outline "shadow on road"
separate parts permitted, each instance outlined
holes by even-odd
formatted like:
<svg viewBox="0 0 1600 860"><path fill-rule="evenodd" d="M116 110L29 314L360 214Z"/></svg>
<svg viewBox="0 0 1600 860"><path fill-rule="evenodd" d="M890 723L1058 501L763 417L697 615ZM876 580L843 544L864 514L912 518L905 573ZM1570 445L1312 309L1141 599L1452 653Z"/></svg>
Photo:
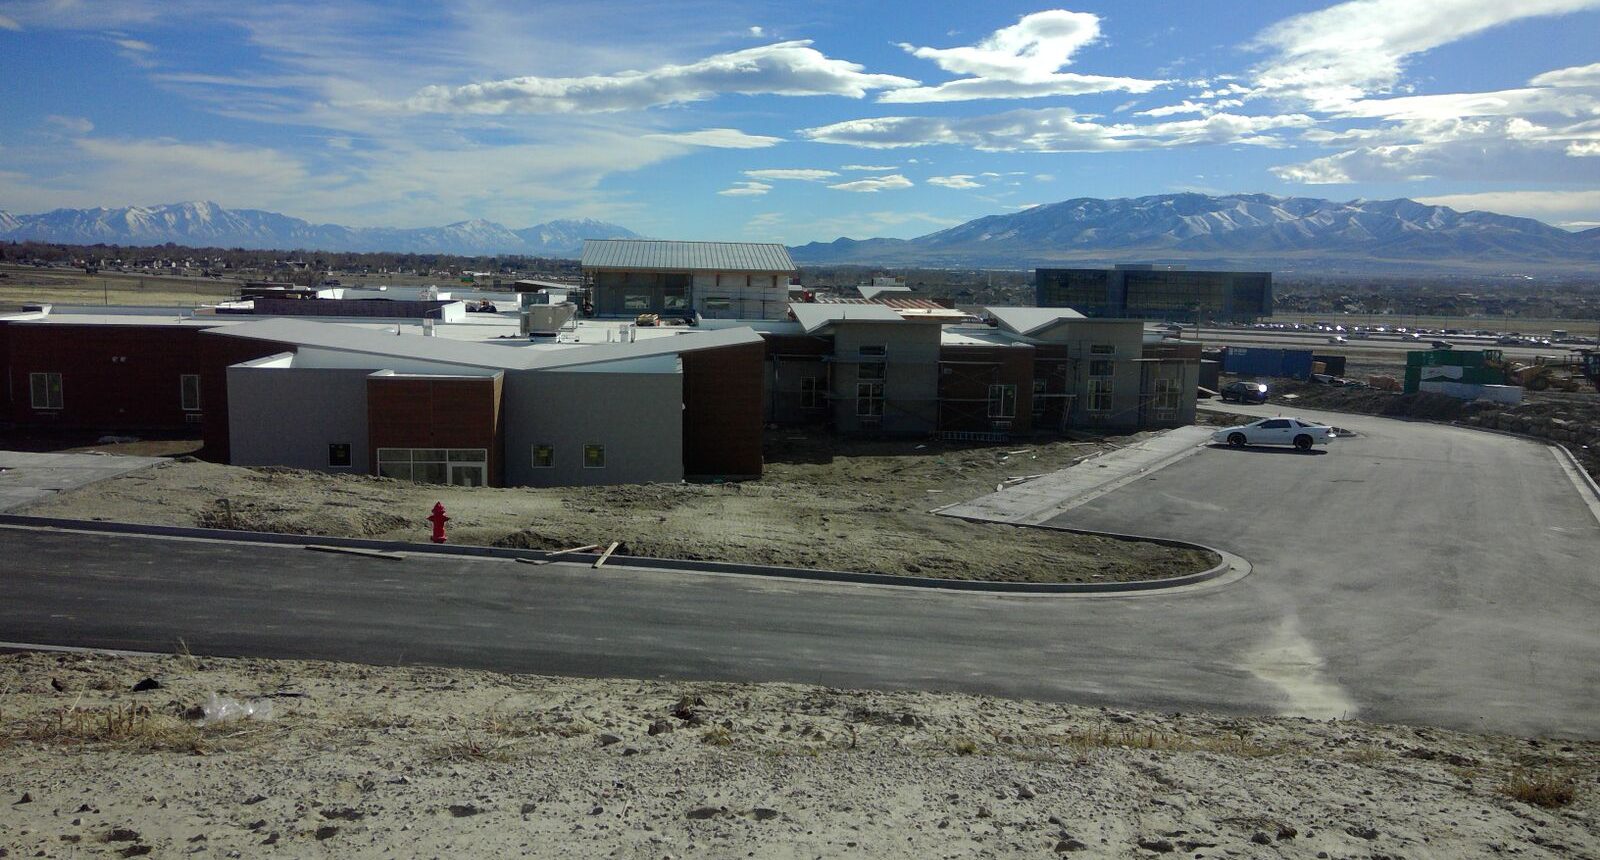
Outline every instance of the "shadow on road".
<svg viewBox="0 0 1600 860"><path fill-rule="evenodd" d="M1208 447L1214 450L1267 454L1289 454L1302 456L1309 455L1315 455L1319 456L1329 454L1328 450L1315 448L1304 451L1295 448L1284 446L1234 446L1224 443L1211 443Z"/></svg>

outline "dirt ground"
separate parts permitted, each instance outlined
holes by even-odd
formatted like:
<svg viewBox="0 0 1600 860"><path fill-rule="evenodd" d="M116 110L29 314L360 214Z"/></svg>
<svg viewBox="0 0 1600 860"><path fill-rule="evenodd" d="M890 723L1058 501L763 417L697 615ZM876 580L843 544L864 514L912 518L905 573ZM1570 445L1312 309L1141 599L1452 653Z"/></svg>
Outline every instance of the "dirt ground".
<svg viewBox="0 0 1600 860"><path fill-rule="evenodd" d="M24 303L43 302L64 305L104 305L193 306L227 300L237 293L240 282L130 275L119 273L97 273L92 275L66 270L37 269L11 266L0 268L0 313L18 311Z"/></svg>
<svg viewBox="0 0 1600 860"><path fill-rule="evenodd" d="M951 694L849 691L817 687L548 678L455 670L185 657L116 657L33 653L0 655L0 856L417 857L881 858L1090 856L1095 857L1595 857L1600 850L1600 744L1478 735L1350 722L1139 713ZM212 694L271 705L271 716L199 725Z"/></svg>
<svg viewBox="0 0 1600 860"><path fill-rule="evenodd" d="M1212 554L1143 542L967 522L931 515L930 509L992 492L1007 479L1062 469L1108 443L1063 441L988 447L912 441L850 441L824 435L780 431L767 438L766 474L761 481L719 484L664 484L538 489L459 488L418 485L380 478L273 468L240 468L186 458L57 496L16 513L85 519L418 541L428 536L427 514L441 500L451 517L449 539L457 543L556 550L620 540L630 554L669 558L718 560L948 578L1040 582L1108 582L1170 577L1206 569L1218 562ZM1118 445L1143 437L1118 437Z"/></svg>

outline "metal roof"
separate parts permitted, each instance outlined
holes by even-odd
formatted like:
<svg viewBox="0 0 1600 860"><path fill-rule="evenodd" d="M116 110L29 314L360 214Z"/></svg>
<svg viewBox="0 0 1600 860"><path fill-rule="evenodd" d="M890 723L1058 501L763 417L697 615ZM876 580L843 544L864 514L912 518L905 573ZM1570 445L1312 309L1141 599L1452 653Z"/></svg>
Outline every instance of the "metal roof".
<svg viewBox="0 0 1600 860"><path fill-rule="evenodd" d="M584 240L581 265L586 269L701 271L733 272L738 271L785 273L797 271L786 247L775 243L694 242L624 239Z"/></svg>
<svg viewBox="0 0 1600 860"><path fill-rule="evenodd" d="M839 303L820 304L814 303L792 303L789 308L808 335L837 322L871 322L876 323L903 322L902 316L893 309L885 305L876 303L847 304Z"/></svg>
<svg viewBox="0 0 1600 860"><path fill-rule="evenodd" d="M551 370L744 344L763 343L762 337L749 327L711 331L691 330L678 337L655 337L630 343L602 344L552 350L507 344L473 343L413 334L399 336L332 323L286 318L276 318L209 330L205 333L394 358L504 370ZM383 362L375 359L373 369L383 369Z"/></svg>
<svg viewBox="0 0 1600 860"><path fill-rule="evenodd" d="M1031 335L1053 327L1065 321L1086 319L1083 314L1068 308L985 307L984 311L993 316L1006 329L1025 336Z"/></svg>

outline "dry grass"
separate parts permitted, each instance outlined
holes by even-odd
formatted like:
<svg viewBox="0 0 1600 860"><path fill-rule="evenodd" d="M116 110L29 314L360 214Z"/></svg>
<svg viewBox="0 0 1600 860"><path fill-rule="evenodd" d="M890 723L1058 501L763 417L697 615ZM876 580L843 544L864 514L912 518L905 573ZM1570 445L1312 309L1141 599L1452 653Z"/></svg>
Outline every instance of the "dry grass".
<svg viewBox="0 0 1600 860"><path fill-rule="evenodd" d="M63 747L109 747L146 752L172 751L199 754L223 750L236 750L256 743L273 730L268 725L236 722L206 726L174 715L158 713L141 704L127 703L95 708L80 708L76 705L55 709L38 718L5 727L0 733L6 744L21 741Z"/></svg>
<svg viewBox="0 0 1600 860"><path fill-rule="evenodd" d="M1122 728L1124 729L1095 729L1079 732L1069 732L1064 739L1064 745L1081 750L1111 748L1180 752L1209 752L1238 757L1257 758L1277 755L1285 752L1283 748L1255 743L1243 735L1220 735L1198 736L1159 731Z"/></svg>
<svg viewBox="0 0 1600 860"><path fill-rule="evenodd" d="M1523 803L1549 809L1561 808L1571 804L1576 796L1576 782L1567 775L1554 771L1531 772L1519 771L1513 773L1500 787L1501 794Z"/></svg>
<svg viewBox="0 0 1600 860"><path fill-rule="evenodd" d="M729 729L723 726L713 726L701 735L701 742L708 745L723 747L731 746L734 741L732 733Z"/></svg>

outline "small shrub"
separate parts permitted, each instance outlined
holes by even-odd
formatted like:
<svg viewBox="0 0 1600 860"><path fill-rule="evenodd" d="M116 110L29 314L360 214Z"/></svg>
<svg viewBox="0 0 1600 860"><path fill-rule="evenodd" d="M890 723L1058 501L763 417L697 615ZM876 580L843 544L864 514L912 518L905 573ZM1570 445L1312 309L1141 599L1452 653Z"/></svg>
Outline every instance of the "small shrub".
<svg viewBox="0 0 1600 860"><path fill-rule="evenodd" d="M969 738L958 738L953 741L951 745L952 750L958 755L965 756L976 754L979 750L977 742Z"/></svg>
<svg viewBox="0 0 1600 860"><path fill-rule="evenodd" d="M1519 771L1511 775L1501 787L1501 792L1511 798L1523 803L1549 809L1561 808L1568 805L1576 798L1576 784L1569 777L1552 771L1533 773Z"/></svg>
<svg viewBox="0 0 1600 860"><path fill-rule="evenodd" d="M733 742L732 732L727 728L721 725L712 727L701 735L701 742L708 745L723 747L731 746Z"/></svg>

